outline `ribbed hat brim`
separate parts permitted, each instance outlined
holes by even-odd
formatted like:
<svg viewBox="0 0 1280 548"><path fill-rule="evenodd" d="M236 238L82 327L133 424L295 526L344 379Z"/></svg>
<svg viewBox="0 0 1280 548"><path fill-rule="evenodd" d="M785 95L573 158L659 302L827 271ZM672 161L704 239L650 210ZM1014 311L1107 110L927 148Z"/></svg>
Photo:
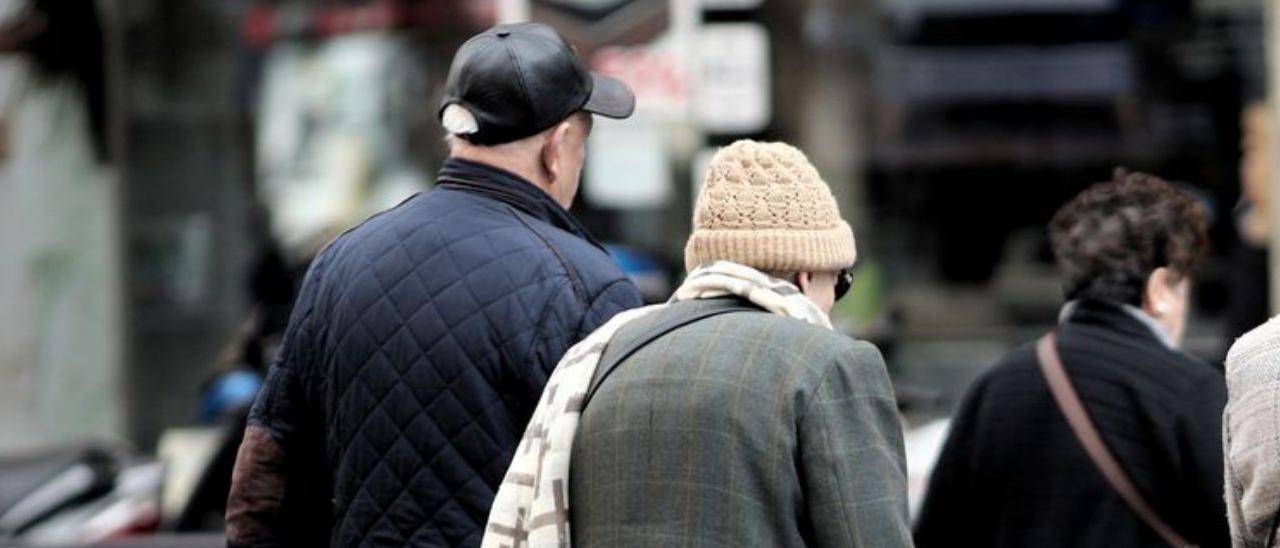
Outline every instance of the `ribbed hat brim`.
<svg viewBox="0 0 1280 548"><path fill-rule="evenodd" d="M768 229L695 229L687 243L685 251L685 263L688 271L721 260L731 261L767 272L822 272L839 270L853 265L856 260L856 247L852 229L842 220L838 226L823 230Z"/></svg>

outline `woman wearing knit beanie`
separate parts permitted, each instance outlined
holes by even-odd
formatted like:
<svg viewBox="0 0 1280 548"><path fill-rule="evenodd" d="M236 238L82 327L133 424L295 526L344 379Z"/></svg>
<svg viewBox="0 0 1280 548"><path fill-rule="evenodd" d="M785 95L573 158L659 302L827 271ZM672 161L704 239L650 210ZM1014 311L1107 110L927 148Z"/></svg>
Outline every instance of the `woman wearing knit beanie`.
<svg viewBox="0 0 1280 548"><path fill-rule="evenodd" d="M721 150L711 162L694 216L694 230L686 248L687 279L668 303L622 313L570 351L552 375L496 499L483 545L494 547L521 541L531 546L654 546L680 544L738 546L911 546L903 446L894 397L881 354L873 345L833 332L827 313L848 288L848 271L856 257L853 236L825 182L800 151L786 144L740 141Z"/></svg>
<svg viewBox="0 0 1280 548"><path fill-rule="evenodd" d="M719 261L729 261L765 272L792 275L799 286L829 312L833 300L824 289L830 287L837 273L853 265L856 258L855 238L850 227L841 217L836 203L827 185L800 150L782 143L757 143L753 141L740 141L719 151L712 159L695 209L692 234L686 246L685 261L688 271Z"/></svg>
<svg viewBox="0 0 1280 548"><path fill-rule="evenodd" d="M1276 317L1237 340L1230 350L1226 361L1228 402L1224 418L1224 453L1226 457L1226 475L1227 507L1233 547L1275 547L1275 532L1280 523L1280 317Z"/></svg>

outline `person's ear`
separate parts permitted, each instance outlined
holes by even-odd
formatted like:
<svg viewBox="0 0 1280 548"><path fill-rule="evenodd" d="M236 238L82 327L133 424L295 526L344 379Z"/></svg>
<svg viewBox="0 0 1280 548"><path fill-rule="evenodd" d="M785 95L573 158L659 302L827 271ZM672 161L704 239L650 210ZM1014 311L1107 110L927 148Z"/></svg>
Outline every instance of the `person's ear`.
<svg viewBox="0 0 1280 548"><path fill-rule="evenodd" d="M803 294L809 294L810 289L813 285L813 277L812 273L806 272L798 272L795 276L794 281Z"/></svg>
<svg viewBox="0 0 1280 548"><path fill-rule="evenodd" d="M1143 301L1148 313L1158 318L1166 316L1173 311L1174 302L1178 297L1179 281L1177 276L1167 267L1160 267L1153 271L1148 278L1145 289Z"/></svg>
<svg viewBox="0 0 1280 548"><path fill-rule="evenodd" d="M557 125L549 134L542 147L542 168L549 183L554 184L560 179L561 171L565 168L563 159L566 143L566 138L572 126L567 120Z"/></svg>

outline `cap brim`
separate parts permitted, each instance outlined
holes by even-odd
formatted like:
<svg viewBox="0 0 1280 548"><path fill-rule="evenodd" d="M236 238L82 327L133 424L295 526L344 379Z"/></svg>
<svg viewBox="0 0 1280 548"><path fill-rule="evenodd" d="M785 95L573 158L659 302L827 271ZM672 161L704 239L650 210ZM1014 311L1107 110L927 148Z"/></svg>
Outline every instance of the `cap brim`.
<svg viewBox="0 0 1280 548"><path fill-rule="evenodd" d="M629 117L635 110L635 97L629 86L620 80L597 73L592 72L593 90L582 110L610 118L621 119Z"/></svg>

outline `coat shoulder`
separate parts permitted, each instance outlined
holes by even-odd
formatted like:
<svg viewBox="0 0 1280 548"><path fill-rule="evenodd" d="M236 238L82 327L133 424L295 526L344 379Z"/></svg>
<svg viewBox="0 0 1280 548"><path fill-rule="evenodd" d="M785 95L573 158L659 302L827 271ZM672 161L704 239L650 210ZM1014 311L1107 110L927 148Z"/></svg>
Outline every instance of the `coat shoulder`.
<svg viewBox="0 0 1280 548"><path fill-rule="evenodd" d="M816 385L829 375L833 369L840 368L855 376L887 376L883 357L877 347L868 342L856 339L834 330L778 315L762 313L733 314L716 318L703 327L707 332L719 332L733 338L751 340L756 344L731 347L730 351L745 354L765 353L788 368L803 371L792 377L795 382L804 385Z"/></svg>
<svg viewBox="0 0 1280 548"><path fill-rule="evenodd" d="M795 350L818 362L845 361L852 357L859 362L870 360L883 362L879 350L871 343L848 336L838 331L800 321L771 314L758 314L756 320L765 324L775 324L774 339L781 344L794 344L802 341L804 346L796 346Z"/></svg>

